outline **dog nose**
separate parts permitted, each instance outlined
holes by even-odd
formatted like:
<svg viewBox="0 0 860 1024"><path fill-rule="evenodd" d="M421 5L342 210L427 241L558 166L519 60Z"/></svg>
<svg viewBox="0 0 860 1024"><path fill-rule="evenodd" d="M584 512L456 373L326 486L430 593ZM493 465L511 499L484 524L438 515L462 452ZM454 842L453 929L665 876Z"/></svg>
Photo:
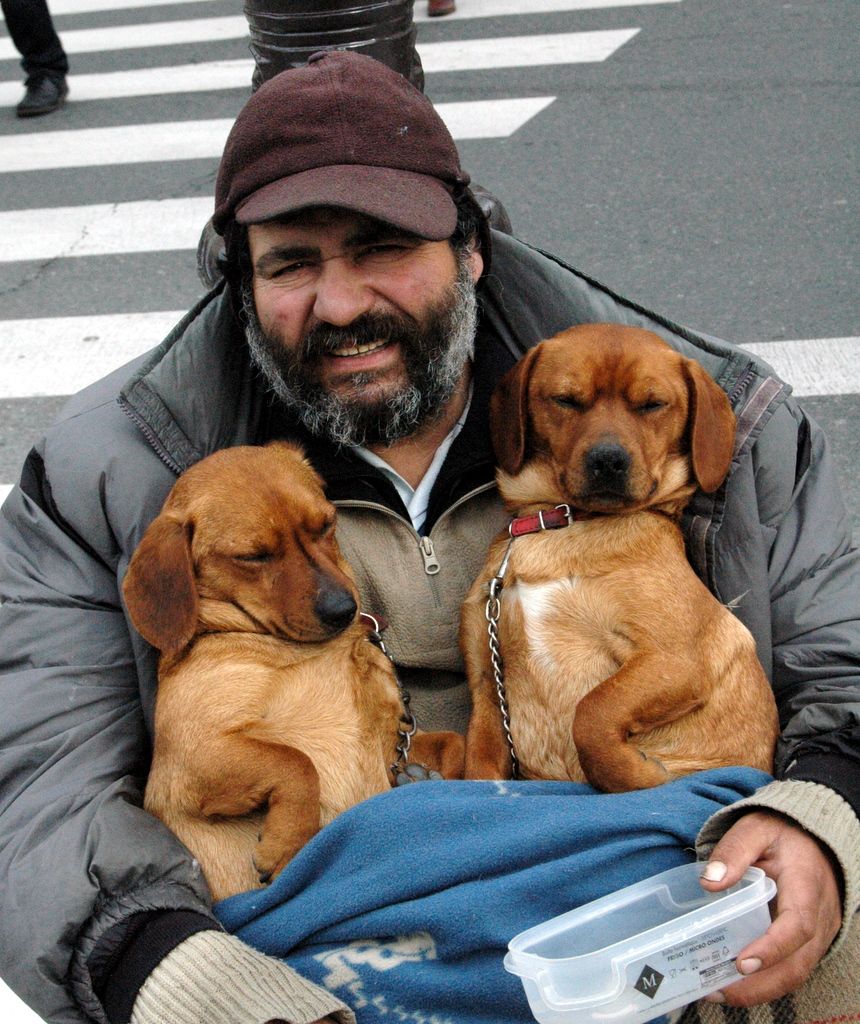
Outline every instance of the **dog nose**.
<svg viewBox="0 0 860 1024"><path fill-rule="evenodd" d="M350 592L340 587L322 587L318 593L314 608L316 614L320 622L329 627L341 630L346 628L354 619L357 609L357 603Z"/></svg>
<svg viewBox="0 0 860 1024"><path fill-rule="evenodd" d="M593 446L586 455L585 466L589 482L593 485L617 485L625 480L631 464L630 455L624 447L616 442L604 441Z"/></svg>

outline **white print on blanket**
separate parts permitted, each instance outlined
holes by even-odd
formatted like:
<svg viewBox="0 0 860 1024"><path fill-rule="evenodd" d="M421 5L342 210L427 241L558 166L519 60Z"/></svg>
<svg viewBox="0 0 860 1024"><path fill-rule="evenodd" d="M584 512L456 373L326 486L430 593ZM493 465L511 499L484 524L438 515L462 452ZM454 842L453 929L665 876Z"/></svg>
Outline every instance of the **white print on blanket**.
<svg viewBox="0 0 860 1024"><path fill-rule="evenodd" d="M320 981L330 992L345 988L349 994L345 999L354 1010L371 1006L381 1015L391 1015L393 1020L411 1022L415 1024L454 1024L449 1018L406 1009L398 1005L390 1005L384 995L373 996L365 987L365 982L372 979L371 972L386 972L408 963L415 963L437 959L435 943L428 933L417 933L413 935L400 937L386 943L374 940L357 940L344 947L318 954L314 957L329 971ZM363 979L358 972L359 968L371 976Z"/></svg>

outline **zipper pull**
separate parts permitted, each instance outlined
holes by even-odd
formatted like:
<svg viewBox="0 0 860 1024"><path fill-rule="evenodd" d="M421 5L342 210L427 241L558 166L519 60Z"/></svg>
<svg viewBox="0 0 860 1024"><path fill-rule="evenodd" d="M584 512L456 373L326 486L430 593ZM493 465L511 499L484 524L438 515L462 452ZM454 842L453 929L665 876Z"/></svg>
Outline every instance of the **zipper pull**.
<svg viewBox="0 0 860 1024"><path fill-rule="evenodd" d="M435 550L432 541L428 535L421 537L419 546L424 563L424 567L426 575L436 575L440 570L440 565L436 557Z"/></svg>

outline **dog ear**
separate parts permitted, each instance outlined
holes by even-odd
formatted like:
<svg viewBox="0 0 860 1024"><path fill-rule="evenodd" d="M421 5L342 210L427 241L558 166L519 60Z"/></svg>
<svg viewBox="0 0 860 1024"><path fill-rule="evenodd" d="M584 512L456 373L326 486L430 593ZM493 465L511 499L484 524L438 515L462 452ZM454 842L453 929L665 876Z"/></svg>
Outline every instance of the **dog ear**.
<svg viewBox="0 0 860 1024"><path fill-rule="evenodd" d="M490 399L490 429L492 442L498 465L508 474L516 474L522 466L525 459L528 424L528 411L527 402L529 381L538 356L539 345L530 349L501 379Z"/></svg>
<svg viewBox="0 0 860 1024"><path fill-rule="evenodd" d="M174 515L163 512L151 523L133 556L123 583L123 594L130 617L135 627L148 642L163 652L176 652L189 643L194 634L198 617L198 599L187 526Z"/></svg>
<svg viewBox="0 0 860 1024"><path fill-rule="evenodd" d="M684 367L687 380L689 401L688 426L692 468L696 481L703 491L710 493L716 490L724 480L730 467L734 449L736 420L727 396L710 375L694 360L685 360Z"/></svg>

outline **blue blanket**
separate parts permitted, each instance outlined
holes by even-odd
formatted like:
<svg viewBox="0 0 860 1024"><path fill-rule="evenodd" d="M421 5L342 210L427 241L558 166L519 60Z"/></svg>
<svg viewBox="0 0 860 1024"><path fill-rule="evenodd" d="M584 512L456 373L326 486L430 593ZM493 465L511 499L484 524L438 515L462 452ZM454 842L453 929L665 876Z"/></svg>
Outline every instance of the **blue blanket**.
<svg viewBox="0 0 860 1024"><path fill-rule="evenodd" d="M506 973L501 963L509 940L524 929L647 876L693 859L693 843L699 827L714 811L747 795L770 779L756 770L733 768L705 772L650 790L607 796L580 784L529 782L427 782L395 789L348 810L320 832L267 889L241 894L219 903L215 910L226 928L259 950L283 958L299 972L330 989L355 1009L360 1024L527 1024L533 1020L519 979Z"/></svg>

